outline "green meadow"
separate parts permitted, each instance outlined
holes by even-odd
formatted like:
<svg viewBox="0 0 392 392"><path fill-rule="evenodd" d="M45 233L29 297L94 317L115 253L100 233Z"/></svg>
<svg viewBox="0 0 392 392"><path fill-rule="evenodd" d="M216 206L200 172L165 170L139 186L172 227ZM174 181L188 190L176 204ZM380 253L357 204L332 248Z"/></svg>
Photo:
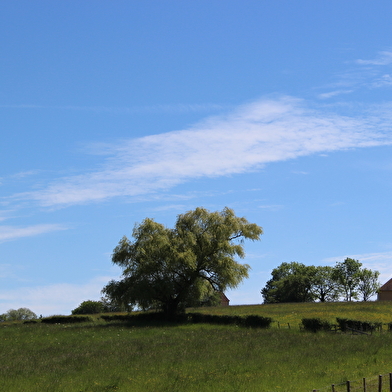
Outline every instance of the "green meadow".
<svg viewBox="0 0 392 392"><path fill-rule="evenodd" d="M300 330L299 325L302 318L318 317L331 321L338 317L387 323L392 321L392 303L370 302L366 303L326 303L259 305L192 309L188 310L223 315L258 315L272 317L274 321L269 329L255 329L239 327L202 324L166 324L134 327L122 322L106 322L94 315L94 321L82 324L44 324L0 323L0 391L14 392L33 391L95 392L102 391L208 391L309 392L315 389L330 391L331 384L339 384L349 380L359 382L363 377L372 378L392 372L392 333L384 329L371 335L357 335L328 332L313 333ZM335 387L337 392L345 390L343 385Z"/></svg>

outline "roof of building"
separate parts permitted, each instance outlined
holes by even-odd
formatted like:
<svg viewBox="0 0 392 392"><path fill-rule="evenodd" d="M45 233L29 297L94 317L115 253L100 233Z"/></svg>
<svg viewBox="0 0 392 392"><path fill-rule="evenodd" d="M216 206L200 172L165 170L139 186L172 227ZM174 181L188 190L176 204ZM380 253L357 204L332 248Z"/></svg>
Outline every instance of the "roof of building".
<svg viewBox="0 0 392 392"><path fill-rule="evenodd" d="M222 292L220 293L221 295L221 299L224 301L229 301L229 300L226 295Z"/></svg>
<svg viewBox="0 0 392 392"><path fill-rule="evenodd" d="M379 291L392 291L392 279L391 279L389 280L388 280L385 284L380 287Z"/></svg>

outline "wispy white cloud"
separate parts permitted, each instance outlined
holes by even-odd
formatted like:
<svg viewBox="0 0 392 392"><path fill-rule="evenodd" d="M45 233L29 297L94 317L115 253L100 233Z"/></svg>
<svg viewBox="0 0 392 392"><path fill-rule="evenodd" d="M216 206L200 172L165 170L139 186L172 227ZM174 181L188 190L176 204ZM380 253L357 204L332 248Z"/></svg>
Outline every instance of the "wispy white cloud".
<svg viewBox="0 0 392 392"><path fill-rule="evenodd" d="M27 226L23 227L17 226L0 226L0 243L3 242L13 240L24 237L29 237L47 233L55 231L64 230L67 228L63 225L57 224L39 224L37 225Z"/></svg>
<svg viewBox="0 0 392 392"><path fill-rule="evenodd" d="M172 204L168 205L164 204L166 205L159 206L152 209L154 211L178 211L178 212L182 211L186 208L185 205L179 204Z"/></svg>
<svg viewBox="0 0 392 392"><path fill-rule="evenodd" d="M18 179L27 178L25 177L33 176L39 174L39 171L37 170L28 170L30 171L25 171L16 173L9 176L9 178Z"/></svg>
<svg viewBox="0 0 392 392"><path fill-rule="evenodd" d="M358 64L365 65L387 65L392 64L392 51L380 51L377 57L373 59L367 60L360 59L356 60L357 65Z"/></svg>
<svg viewBox="0 0 392 392"><path fill-rule="evenodd" d="M284 207L285 206L276 204L272 204L270 205L262 205L258 206L258 208L266 210L275 211L273 212L278 211L284 208Z"/></svg>
<svg viewBox="0 0 392 392"><path fill-rule="evenodd" d="M13 211L11 210L0 210L0 222L5 220L8 219L9 219L9 214Z"/></svg>
<svg viewBox="0 0 392 392"><path fill-rule="evenodd" d="M337 90L325 93L319 94L319 96L318 97L322 99L326 99L334 97L339 95L352 93L355 90L348 89L350 90Z"/></svg>
<svg viewBox="0 0 392 392"><path fill-rule="evenodd" d="M391 86L392 84L392 72L391 68L392 62L392 51L388 50L384 51L380 51L375 58L367 60L359 59L355 60L350 68L336 75L337 81L326 87L333 90L319 94L317 98L324 99L329 99L343 94L347 94L355 92L362 88L365 88L369 90Z"/></svg>
<svg viewBox="0 0 392 392"><path fill-rule="evenodd" d="M62 283L45 286L27 287L22 287L17 289L0 291L0 314L5 312L10 309L16 309L22 307L27 307L37 314L41 314L45 316L56 314L70 314L72 309L76 308L82 301L89 300L99 300L101 295L100 293L103 287L112 279L118 277L103 276L99 276L84 284L76 284Z"/></svg>
<svg viewBox="0 0 392 392"><path fill-rule="evenodd" d="M308 155L347 149L392 144L392 134L389 130L392 123L389 113L383 112L385 117L375 116L370 113L361 117L352 117L318 111L307 107L305 102L289 97L274 100L262 100L247 104L224 116L210 117L186 130L176 131L135 139L123 140L117 144L106 146L104 160L99 169L82 175L65 177L54 181L43 189L14 196L19 198L34 200L43 206L64 206L89 202L101 201L120 196L135 197L169 189L179 184L192 179L232 175L256 170L269 163L286 160Z"/></svg>
<svg viewBox="0 0 392 392"><path fill-rule="evenodd" d="M376 88L378 87L391 86L392 84L392 78L391 74L384 74L377 78L372 84L372 86Z"/></svg>

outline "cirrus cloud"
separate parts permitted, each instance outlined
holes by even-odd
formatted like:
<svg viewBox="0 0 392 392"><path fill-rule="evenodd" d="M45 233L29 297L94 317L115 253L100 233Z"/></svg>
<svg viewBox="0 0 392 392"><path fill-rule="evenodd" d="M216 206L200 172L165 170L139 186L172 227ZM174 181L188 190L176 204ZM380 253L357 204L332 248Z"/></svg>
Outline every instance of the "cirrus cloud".
<svg viewBox="0 0 392 392"><path fill-rule="evenodd" d="M0 226L0 243L3 242L18 239L18 238L34 236L55 231L67 229L63 225L55 224L38 224L36 225L22 227L20 226Z"/></svg>
<svg viewBox="0 0 392 392"><path fill-rule="evenodd" d="M243 105L226 115L209 117L187 129L133 139L123 140L117 143L103 147L103 161L99 169L80 175L59 178L40 190L16 195L17 198L34 200L43 206L64 206L104 200L120 196L133 197L150 194L169 189L179 184L193 179L232 175L257 170L267 164L309 155L354 148L358 148L391 144L392 136L390 129L392 122L388 110L372 115L371 111L361 116L352 117L330 112L319 111L308 106L304 101L290 97L284 97L279 99L265 99Z"/></svg>

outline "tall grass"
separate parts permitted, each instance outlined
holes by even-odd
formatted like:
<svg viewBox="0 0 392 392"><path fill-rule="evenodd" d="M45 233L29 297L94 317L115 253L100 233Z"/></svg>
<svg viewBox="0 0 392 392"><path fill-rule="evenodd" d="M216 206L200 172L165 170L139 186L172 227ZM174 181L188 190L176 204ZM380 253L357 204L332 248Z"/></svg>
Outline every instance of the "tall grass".
<svg viewBox="0 0 392 392"><path fill-rule="evenodd" d="M358 380L392 371L392 333L387 332L370 335L359 335L324 333L307 333L297 329L249 329L232 326L194 325L185 325L153 327L130 327L125 324L97 323L68 326L64 325L24 324L0 325L0 391L51 391L83 392L114 391L195 391L304 392L349 380ZM267 316L274 315L252 311L248 313L249 307L210 308L210 312L236 312L231 314L257 314ZM308 307L282 305L281 308L297 313ZM361 319L371 313L367 304L364 313L356 313L354 318ZM298 320L290 315L281 314L283 323L288 319L295 324ZM279 306L275 310L275 316L280 315ZM309 317L313 317L318 312L314 310Z"/></svg>

